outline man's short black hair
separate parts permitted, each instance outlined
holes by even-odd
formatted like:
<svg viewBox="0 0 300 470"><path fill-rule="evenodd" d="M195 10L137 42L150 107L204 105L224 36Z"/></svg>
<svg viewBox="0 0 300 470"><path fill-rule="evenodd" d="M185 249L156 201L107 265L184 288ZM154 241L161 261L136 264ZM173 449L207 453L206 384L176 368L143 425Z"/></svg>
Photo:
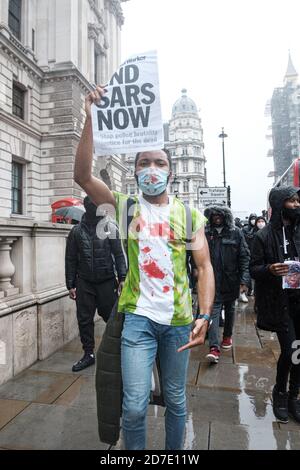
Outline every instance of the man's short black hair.
<svg viewBox="0 0 300 470"><path fill-rule="evenodd" d="M162 149L161 149L166 155L169 163L170 169L171 171L172 167L172 162L170 153L168 149L164 148ZM134 164L134 168L136 168L138 160L141 154L145 152L138 152L136 155Z"/></svg>

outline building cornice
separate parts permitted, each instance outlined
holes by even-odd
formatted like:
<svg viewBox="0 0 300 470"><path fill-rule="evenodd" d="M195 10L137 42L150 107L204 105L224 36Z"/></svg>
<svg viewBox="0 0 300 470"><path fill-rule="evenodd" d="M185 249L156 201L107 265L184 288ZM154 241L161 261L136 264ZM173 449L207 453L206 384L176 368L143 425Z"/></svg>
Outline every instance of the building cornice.
<svg viewBox="0 0 300 470"><path fill-rule="evenodd" d="M9 56L10 60L13 59L15 63L23 68L34 79L39 82L41 82L43 75L43 71L30 56L32 57L31 53L29 57L29 49L24 47L12 34L4 24L0 24L0 48L3 52Z"/></svg>
<svg viewBox="0 0 300 470"><path fill-rule="evenodd" d="M42 133L35 129L27 123L24 121L5 111L0 109L0 121L4 122L12 126L12 127L29 136L39 140L41 139Z"/></svg>
<svg viewBox="0 0 300 470"><path fill-rule="evenodd" d="M59 66L48 71L44 71L43 76L43 83L50 83L69 80L74 82L78 84L86 93L90 92L93 88L90 83L74 65L72 62L68 62L64 64L59 64Z"/></svg>

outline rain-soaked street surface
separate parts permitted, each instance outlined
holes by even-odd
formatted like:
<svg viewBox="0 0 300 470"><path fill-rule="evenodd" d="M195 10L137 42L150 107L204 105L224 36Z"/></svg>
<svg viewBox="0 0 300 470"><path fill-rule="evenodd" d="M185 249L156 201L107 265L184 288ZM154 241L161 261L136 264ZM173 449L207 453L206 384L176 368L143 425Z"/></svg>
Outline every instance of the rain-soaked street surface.
<svg viewBox="0 0 300 470"><path fill-rule="evenodd" d="M255 328L255 316L253 312L253 300L248 304L237 304L233 349L221 353L219 364L209 364L205 358L208 351L207 345L195 349L191 352L187 390L188 404L188 413L184 448L196 450L216 450L300 449L300 426L290 418L289 424L277 424L272 412L271 392L275 377L276 361L279 351L276 335L267 332L259 331ZM71 365L80 358L82 353L80 341L76 338L46 360L37 363L0 387L0 449L107 449L108 445L100 443L98 438L94 379L95 367L90 367L79 373L71 373ZM164 449L164 408L150 406L148 415L148 440L147 449ZM96 328L96 338L99 343L104 326L103 321L98 321ZM122 449L121 441L114 449Z"/></svg>

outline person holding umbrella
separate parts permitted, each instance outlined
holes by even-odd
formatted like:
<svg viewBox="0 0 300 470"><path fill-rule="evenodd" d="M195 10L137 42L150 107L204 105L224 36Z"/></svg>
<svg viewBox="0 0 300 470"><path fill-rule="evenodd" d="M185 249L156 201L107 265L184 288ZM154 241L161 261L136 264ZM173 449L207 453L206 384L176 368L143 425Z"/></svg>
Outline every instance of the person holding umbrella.
<svg viewBox="0 0 300 470"><path fill-rule="evenodd" d="M66 284L71 299L76 301L79 331L84 353L83 357L73 365L72 371L77 372L95 363L94 346L94 317L96 309L99 315L107 322L113 306L121 289L126 276L127 268L117 228L111 221L107 223L106 231L112 233L117 236L102 239L97 236L97 226L103 217L96 215L97 208L88 196L84 200L85 213L80 223L74 226L70 232L67 241L65 263Z"/></svg>

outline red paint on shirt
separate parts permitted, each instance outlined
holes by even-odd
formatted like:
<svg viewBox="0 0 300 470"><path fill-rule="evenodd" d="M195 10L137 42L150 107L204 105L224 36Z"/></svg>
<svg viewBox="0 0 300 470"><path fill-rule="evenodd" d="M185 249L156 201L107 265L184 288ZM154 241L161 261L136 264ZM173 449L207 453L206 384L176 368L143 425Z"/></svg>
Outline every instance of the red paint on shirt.
<svg viewBox="0 0 300 470"><path fill-rule="evenodd" d="M170 291L170 287L168 286L164 286L163 288L163 292L166 293Z"/></svg>
<svg viewBox="0 0 300 470"><path fill-rule="evenodd" d="M162 271L154 260L150 260L144 262L141 267L143 270L148 276L148 277L160 279L164 279L165 277L165 275L163 271Z"/></svg>
<svg viewBox="0 0 300 470"><path fill-rule="evenodd" d="M150 252L151 250L151 248L150 247L146 247L141 250L141 251L146 254Z"/></svg>
<svg viewBox="0 0 300 470"><path fill-rule="evenodd" d="M173 240L174 240L174 232L171 228L168 222L165 222L161 223L156 223L150 226L150 235L156 237L160 236L161 237L168 237L168 239Z"/></svg>

